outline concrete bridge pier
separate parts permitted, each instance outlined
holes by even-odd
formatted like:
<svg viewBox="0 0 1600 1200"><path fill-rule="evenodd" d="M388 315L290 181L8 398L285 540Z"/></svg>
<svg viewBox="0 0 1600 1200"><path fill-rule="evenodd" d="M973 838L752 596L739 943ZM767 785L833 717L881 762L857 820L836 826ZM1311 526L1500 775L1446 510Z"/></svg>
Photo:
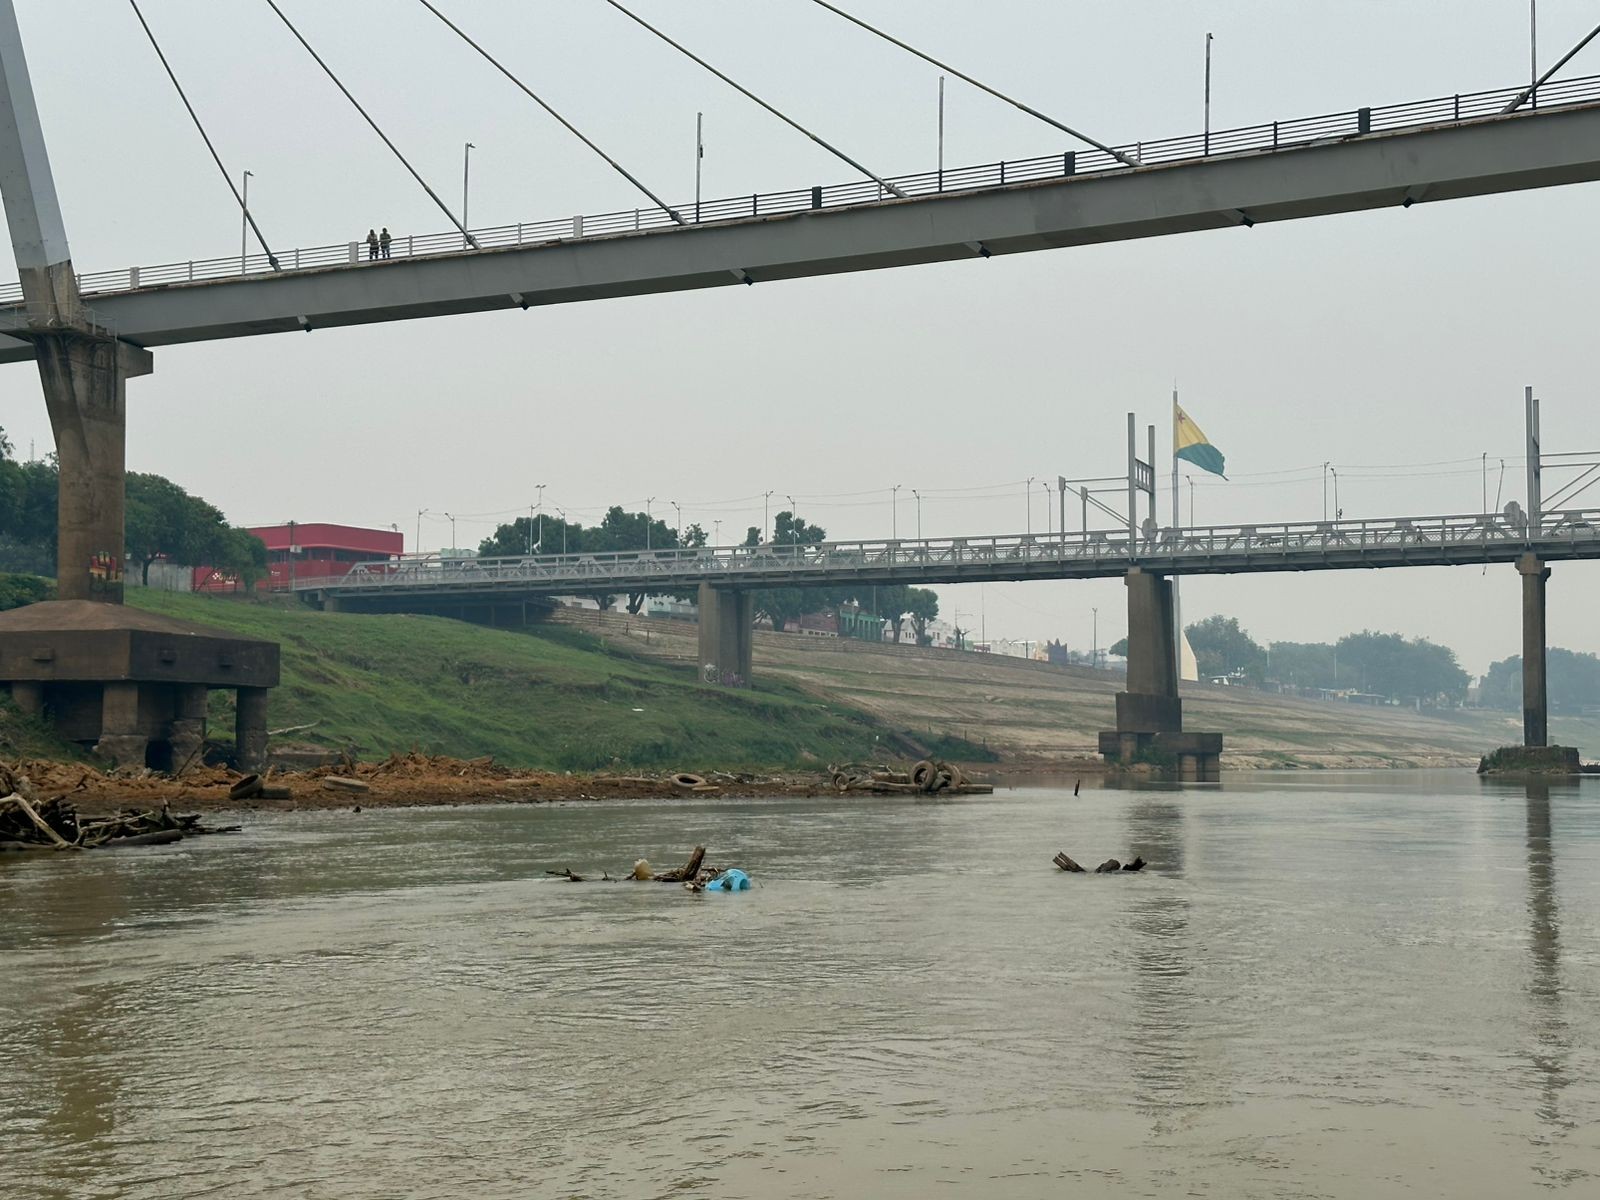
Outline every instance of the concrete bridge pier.
<svg viewBox="0 0 1600 1200"><path fill-rule="evenodd" d="M112 339L76 332L39 336L34 339L37 361L59 458L58 541L57 569L58 597L63 600L95 600L118 603L123 599L125 496L126 380L152 372L150 352Z"/></svg>
<svg viewBox="0 0 1600 1200"><path fill-rule="evenodd" d="M752 593L743 590L722 588L702 582L698 592L699 632L698 637L700 676L703 682L727 686L748 687L752 678L754 609Z"/></svg>
<svg viewBox="0 0 1600 1200"><path fill-rule="evenodd" d="M1100 733L1099 751L1110 762L1124 766L1142 762L1171 765L1184 781L1215 781L1219 776L1222 734L1183 733L1173 591L1169 578L1132 567L1124 578L1128 591L1128 665L1127 690L1116 696L1117 729Z"/></svg>
<svg viewBox="0 0 1600 1200"><path fill-rule="evenodd" d="M1527 554L1517 560L1516 567L1522 578L1522 622L1523 638L1522 663L1524 730L1524 745L1528 747L1548 746L1548 718L1546 640L1546 590L1551 571L1537 555Z"/></svg>

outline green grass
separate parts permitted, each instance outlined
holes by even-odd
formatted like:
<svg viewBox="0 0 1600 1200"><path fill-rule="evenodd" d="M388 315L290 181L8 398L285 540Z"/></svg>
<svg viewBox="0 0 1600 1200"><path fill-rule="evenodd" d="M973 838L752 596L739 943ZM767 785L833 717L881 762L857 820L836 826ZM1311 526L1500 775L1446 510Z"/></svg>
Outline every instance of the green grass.
<svg viewBox="0 0 1600 1200"><path fill-rule="evenodd" d="M25 716L6 699L0 699L0 761L26 759L70 760L83 757L76 745L57 736L49 726L35 718Z"/></svg>
<svg viewBox="0 0 1600 1200"><path fill-rule="evenodd" d="M282 601L259 602L130 589L128 602L148 610L280 643L283 682L272 694L270 722L274 729L316 723L293 740L356 749L367 757L412 748L465 758L489 755L509 765L572 770L638 767L693 769L796 766L881 757L875 736L886 732L869 715L841 706L827 705L783 684L760 684L750 691L702 687L689 668L653 664L607 651L599 640L569 627L505 632L436 617L320 613ZM213 732L226 735L231 725L226 693L213 693Z"/></svg>

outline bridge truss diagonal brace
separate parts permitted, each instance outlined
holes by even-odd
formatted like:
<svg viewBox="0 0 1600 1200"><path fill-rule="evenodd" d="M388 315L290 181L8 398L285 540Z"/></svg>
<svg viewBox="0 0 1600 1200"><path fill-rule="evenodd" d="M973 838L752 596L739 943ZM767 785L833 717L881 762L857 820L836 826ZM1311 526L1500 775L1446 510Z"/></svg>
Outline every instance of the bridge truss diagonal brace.
<svg viewBox="0 0 1600 1200"><path fill-rule="evenodd" d="M154 359L149 352L126 343L74 333L40 335L32 339L59 461L57 580L59 600L91 599L120 603L123 597L126 429L126 380L151 373Z"/></svg>

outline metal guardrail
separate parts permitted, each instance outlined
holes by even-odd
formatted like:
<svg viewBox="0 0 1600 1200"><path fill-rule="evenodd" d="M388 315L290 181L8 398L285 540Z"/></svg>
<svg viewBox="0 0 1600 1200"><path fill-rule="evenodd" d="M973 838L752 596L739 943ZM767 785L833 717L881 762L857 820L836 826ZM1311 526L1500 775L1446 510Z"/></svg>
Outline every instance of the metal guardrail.
<svg viewBox="0 0 1600 1200"><path fill-rule="evenodd" d="M1501 120L1505 108L1527 90L1520 86L1293 119L1116 147L1144 167L1257 151L1276 151L1376 133L1462 122ZM894 177L889 181L912 199L1053 179L1127 171L1131 168L1103 150L1086 150ZM672 208L688 226L748 220L803 211L902 202L873 181L861 181L677 205ZM636 209L475 229L471 233L483 249L575 241L674 227L677 223L669 212L654 208ZM143 288L275 273L266 255L260 253L79 274L79 288L84 295L124 292ZM344 266L380 267L393 259L471 252L459 230L401 237L392 240L391 259L368 260L364 241L278 251L277 258L284 271ZM1600 75L1542 84L1534 108L1520 110L1519 117L1600 101ZM0 304L22 299L20 283L0 284Z"/></svg>
<svg viewBox="0 0 1600 1200"><path fill-rule="evenodd" d="M862 574L970 573L974 579L1010 573L1046 575L1053 568L1068 576L1118 575L1134 565L1176 573L1265 570L1331 565L1384 566L1399 558L1416 565L1474 560L1470 554L1506 559L1526 550L1554 557L1600 557L1600 508L1546 514L1537 530L1498 514L1222 526L1160 530L1153 538L1129 537L1127 529L1078 533L690 548L494 558L445 558L438 555L403 556L385 562L358 564L343 578L296 582L295 590L344 593L467 591L514 585L545 592L669 590L708 581L749 586L788 586L843 581Z"/></svg>

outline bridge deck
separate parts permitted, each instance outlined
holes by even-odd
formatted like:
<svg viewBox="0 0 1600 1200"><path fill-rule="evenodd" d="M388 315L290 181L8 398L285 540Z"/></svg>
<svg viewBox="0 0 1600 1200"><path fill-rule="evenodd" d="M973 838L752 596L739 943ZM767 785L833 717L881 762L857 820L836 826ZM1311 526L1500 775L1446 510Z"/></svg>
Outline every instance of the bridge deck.
<svg viewBox="0 0 1600 1200"><path fill-rule="evenodd" d="M1528 552L1547 560L1600 559L1600 509L1547 514L1537 530L1510 522L1501 514L1215 527L1163 531L1154 539L1129 540L1127 530L941 539L842 542L811 545L702 548L482 559L412 556L385 563L361 564L338 581L306 581L296 590L336 599L402 600L408 597L502 597L679 590L705 583L750 588L853 584L939 584L1122 576L1132 567L1174 575L1510 563Z"/></svg>
<svg viewBox="0 0 1600 1200"><path fill-rule="evenodd" d="M1517 88L1305 118L1121 148L1143 164L1132 169L1097 150L896 178L907 199L891 198L872 182L844 184L681 206L672 213L646 209L477 231L480 250L465 249L460 233L399 238L395 259L366 263L359 243L281 252L276 272L261 254L83 275L82 284L97 323L128 341L149 346L823 275L1212 229L1600 179L1600 76L1544 85L1537 108L1504 114ZM28 342L4 332L27 329L28 315L21 302L0 308L0 362L31 358ZM14 284L0 298L20 296Z"/></svg>

